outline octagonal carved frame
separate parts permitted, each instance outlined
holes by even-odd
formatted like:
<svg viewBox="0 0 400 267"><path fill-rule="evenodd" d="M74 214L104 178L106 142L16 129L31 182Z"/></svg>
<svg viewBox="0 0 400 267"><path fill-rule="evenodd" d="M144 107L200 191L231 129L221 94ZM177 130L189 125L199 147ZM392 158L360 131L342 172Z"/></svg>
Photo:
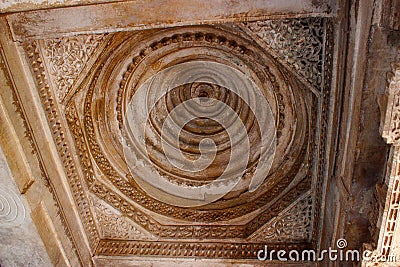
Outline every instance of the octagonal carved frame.
<svg viewBox="0 0 400 267"><path fill-rule="evenodd" d="M141 198L132 201L136 195L123 192L124 180L116 175L116 184L112 184L103 177L112 174L112 170L108 173L96 167L99 159L94 159L88 132L83 132L88 121L79 91L90 90L90 79L97 79L91 70L102 65L100 58L115 37L122 34L90 35L29 41L23 45L36 85L58 153L63 163L68 182L91 248L94 255L111 256L129 256L136 255L158 257L184 257L252 259L257 257L256 253L267 244L272 249L299 250L317 246L320 233L320 226L325 180L325 154L328 136L327 129L327 118L330 110L333 37L332 22L327 18L298 18L249 23L232 23L244 35L250 36L293 77L297 84L311 95L314 112L311 121L315 121L306 149L310 166L309 174L302 179L273 188L275 196L288 185L287 191L275 199L260 201L270 205L245 224L190 224L164 224L150 216L151 212L135 204ZM263 239L267 232L259 232L271 227L276 230L277 221L285 221L285 212L293 212L299 216L305 216L305 213L295 213L300 209L295 207L299 203L313 207L306 216L317 218L311 221L309 235L296 240L290 240L290 235L282 239ZM289 36L283 34L288 28L306 31L310 29L310 25L319 25L321 32L315 35L321 37L319 45L313 57L305 53L304 47L307 42L294 44L267 43L272 38L262 31L267 27L275 28L277 39ZM56 45L77 48L74 60L67 65L71 75L58 71L63 70L54 58L49 60L49 48ZM105 234L105 230L115 225L130 225L128 231L138 234L129 236L121 235ZM111 210L110 217L98 219L94 206ZM147 203L143 201L142 205L157 205L162 210L174 210L162 203ZM231 50L242 49L239 45L231 44ZM220 221L226 214L213 218ZM290 54L289 61L287 57L287 51L297 51ZM305 32L303 36L310 36L310 32ZM303 68L299 61L306 65L307 69ZM47 177L49 185L52 177ZM72 233L69 238L74 242ZM302 52L305 58L301 58Z"/></svg>

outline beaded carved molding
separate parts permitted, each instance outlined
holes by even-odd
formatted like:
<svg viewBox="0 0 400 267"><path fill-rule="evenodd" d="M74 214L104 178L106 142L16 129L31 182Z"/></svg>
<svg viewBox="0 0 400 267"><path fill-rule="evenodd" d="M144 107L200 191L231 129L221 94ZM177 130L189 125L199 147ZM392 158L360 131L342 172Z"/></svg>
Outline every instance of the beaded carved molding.
<svg viewBox="0 0 400 267"><path fill-rule="evenodd" d="M329 107L332 45L332 26L328 18L297 18L254 22L169 28L95 35L87 35L30 41L25 44L25 49L49 125L83 224L94 255L113 256L145 255L155 257L187 257L252 259L266 244L272 249L303 249L315 246L318 241L323 196L325 156ZM249 158L236 186L227 193L201 205L191 205L197 201L169 191L152 183L136 179L131 164L138 164L138 159L127 159L125 147L127 117L139 116L141 103L146 107L146 99L131 107L130 103L150 78L163 72L173 73L176 67L200 64L205 70L198 76L217 74L218 70L207 71L213 66L221 66L249 78L270 108L271 113L267 120L273 124L274 152L268 171L261 174L262 180L255 188L250 185L262 156L262 123L256 119L258 107L252 107L256 102L246 103L228 87L233 78L228 75L224 84L201 79L175 86L159 100L148 114L147 133L135 148L147 151L153 168L167 184L186 192L215 182L231 161L236 166L240 159L228 157L235 146L229 141L231 137L217 122L202 117L188 121L181 132L167 132L166 139L179 135L179 146L186 158L195 161L201 153L204 138L212 140L217 148L214 160L205 170L193 173L176 167L166 158L160 138L160 130L174 108L191 99L199 100L198 113L203 105L213 105L215 100L228 106L239 117L249 136ZM217 182L216 188L221 188L233 178L229 177ZM163 80L154 89L157 93L167 81Z"/></svg>

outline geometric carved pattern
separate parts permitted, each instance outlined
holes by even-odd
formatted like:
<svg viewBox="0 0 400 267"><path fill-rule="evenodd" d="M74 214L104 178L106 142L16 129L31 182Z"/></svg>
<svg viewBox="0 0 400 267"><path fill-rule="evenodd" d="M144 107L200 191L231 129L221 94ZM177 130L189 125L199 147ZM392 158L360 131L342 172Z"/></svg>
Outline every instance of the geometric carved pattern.
<svg viewBox="0 0 400 267"><path fill-rule="evenodd" d="M393 155L391 157L392 162L389 164L388 175L387 183L389 184L388 189L386 204L384 211L381 229L381 235L379 239L381 255L389 256L395 236L398 230L396 228L399 219L400 205L400 151L398 146L394 146L392 151Z"/></svg>
<svg viewBox="0 0 400 267"><path fill-rule="evenodd" d="M98 45L104 36L83 36L31 42L27 44L27 52L43 106L79 212L94 255L138 255L219 258L256 258L256 252L267 244L271 244L271 248L301 249L309 247L315 224L310 218L314 200L320 204L320 185L324 176L320 165L324 166L325 126L316 125L319 121L326 124L325 117L328 111L329 81L324 82L326 90L320 93L296 78L268 52L271 46L256 44L247 33L236 34L237 28L227 25L197 26L108 34L107 46ZM195 58L222 63L254 77L259 87L270 95L277 132L277 153L270 172L261 186L253 192L246 190L235 192L207 205L193 208L174 206L152 197L136 183L123 156L122 145L125 107L148 74L155 73L171 65ZM315 27L316 40L311 41L314 51L301 51L299 43L277 49L283 51L297 47L297 51L285 60L302 76L316 87L322 87L320 79L326 73L321 68L329 66L321 57L322 49L326 36L320 25L325 25L325 18L285 20L268 24L266 28L285 25L287 31L302 32ZM182 87L168 97L172 104L178 103L186 93ZM167 178L172 180L183 181L178 172ZM192 186L190 179L185 179L186 186ZM312 187L311 181L317 182L317 187ZM70 91L73 86L76 93L72 95ZM234 96L228 94L227 99L232 100ZM248 168L250 177L254 168ZM95 53L98 57L88 60ZM46 74L50 76L51 88ZM225 89L214 89L223 93ZM316 41L320 36L324 41ZM264 32L263 39L268 39Z"/></svg>
<svg viewBox="0 0 400 267"><path fill-rule="evenodd" d="M93 53L105 36L104 33L100 35L83 35L71 37L65 37L57 39L48 39L44 40L44 59L48 67L50 79L55 89L59 102L61 102L68 93L82 70L91 57Z"/></svg>
<svg viewBox="0 0 400 267"><path fill-rule="evenodd" d="M277 216L259 230L249 237L249 240L260 241L266 240L274 242L302 241L306 241L310 240L312 231L312 196L308 193L294 205Z"/></svg>
<svg viewBox="0 0 400 267"><path fill-rule="evenodd" d="M250 22L245 24L251 31L255 33L284 61L318 90L322 89L324 47L324 20L321 18L300 18L298 19L268 20L264 21Z"/></svg>
<svg viewBox="0 0 400 267"><path fill-rule="evenodd" d="M400 146L396 145L393 145L390 150L390 154L387 161L386 179L385 183L387 187L387 191L383 211L379 210L377 211L378 215L382 214L379 226L380 230L378 242L376 248L371 246L365 248L371 250L375 248L372 252L370 256L373 259L380 259L384 257L387 259L398 255L398 245L400 242L398 233L400 232L398 228L400 217L399 215L400 211ZM362 266L368 267L377 266L387 266L378 261L364 261ZM389 266L399 266L395 262L394 265L386 265ZM393 261L393 257L392 260L387 261Z"/></svg>

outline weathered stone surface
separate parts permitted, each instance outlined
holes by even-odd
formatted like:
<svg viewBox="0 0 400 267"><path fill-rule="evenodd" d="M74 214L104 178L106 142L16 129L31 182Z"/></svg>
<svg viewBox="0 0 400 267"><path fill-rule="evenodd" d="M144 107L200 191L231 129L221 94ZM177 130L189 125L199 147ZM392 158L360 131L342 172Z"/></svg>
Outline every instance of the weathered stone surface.
<svg viewBox="0 0 400 267"><path fill-rule="evenodd" d="M41 239L31 218L30 213L30 209L26 201L24 196L21 196L13 179L12 175L2 151L0 149L0 265L5 267L10 266L52 266Z"/></svg>
<svg viewBox="0 0 400 267"><path fill-rule="evenodd" d="M355 200L353 207L355 208L350 217L351 224L355 227L359 227L357 236L363 236L359 242L368 242L371 238L368 234L372 234L372 240L378 244L380 222L375 220L370 224L368 217L374 217L379 218L382 213L383 203L379 203L379 184L385 184L384 180L386 169L386 160L390 161L387 145L383 142L379 132L379 127L381 127L383 136L389 144L396 143L397 135L395 132L397 128L395 121L395 106L386 106L385 101L386 95L395 96L398 94L391 90L397 90L395 84L389 87L390 82L396 82L390 79L394 74L388 76L388 74L396 71L393 67L393 63L400 62L400 47L397 42L392 42L388 40L395 37L397 33L386 30L378 25L373 25L371 32L371 39L368 56L368 65L362 103L359 139L357 148L359 152L356 159L356 166L353 180L354 186L354 192L362 192L363 198ZM380 120L390 109L392 118L387 118L386 122L391 124L385 126L385 122ZM381 207L377 209L372 206L377 205ZM377 211L377 215L370 214ZM389 105L397 105L392 102Z"/></svg>
<svg viewBox="0 0 400 267"><path fill-rule="evenodd" d="M202 20L207 22L228 21L233 21L239 18L244 20L267 16L296 15L318 14L325 15L336 10L336 1L291 0L285 1L274 0L266 1L259 0L255 1L232 1L214 0L207 3L195 1L179 0L169 1L167 6L164 1L115 1L81 0L87 4L91 2L97 4L46 10L36 10L8 15L14 34L20 38L33 37L39 35L45 35L57 33L71 33L99 31L106 31L131 30L135 28L163 27L167 25L191 25L201 23ZM9 12L19 8L17 4L13 6L12 2L3 3L3 7L0 12ZM61 6L67 6L75 3L80 0L68 0L57 4ZM25 9L29 10L34 4L25 3ZM45 4L49 6L56 6L57 3ZM20 5L20 9L24 9L24 5Z"/></svg>

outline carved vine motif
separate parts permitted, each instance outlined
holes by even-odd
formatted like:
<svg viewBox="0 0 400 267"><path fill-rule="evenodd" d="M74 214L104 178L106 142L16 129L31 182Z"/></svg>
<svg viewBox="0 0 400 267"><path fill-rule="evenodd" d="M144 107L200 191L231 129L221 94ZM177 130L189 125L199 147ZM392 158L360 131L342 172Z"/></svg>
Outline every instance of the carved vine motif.
<svg viewBox="0 0 400 267"><path fill-rule="evenodd" d="M91 198L91 204L94 209L94 213L100 227L100 231L103 237L109 239L115 239L138 240L147 240L156 239L152 235L144 232L139 229L130 221L120 213L118 211L114 210L106 204L98 200Z"/></svg>
<svg viewBox="0 0 400 267"><path fill-rule="evenodd" d="M104 34L99 35L85 35L69 37L65 37L57 39L48 39L44 41L44 45L45 55L44 59L48 66L51 81L54 85L59 102L61 101L69 91L87 62L90 58L95 50L104 38Z"/></svg>
<svg viewBox="0 0 400 267"><path fill-rule="evenodd" d="M324 18L300 18L298 19L268 20L264 21L250 22L245 24L249 29L255 33L286 62L291 66L311 84L318 89L323 85L323 57L325 32L324 29Z"/></svg>
<svg viewBox="0 0 400 267"><path fill-rule="evenodd" d="M312 196L309 194L302 199L295 205L291 208L281 213L280 215L273 219L250 237L250 240L256 240L263 241L261 240L276 241L280 242L283 241L306 241L311 238L312 216Z"/></svg>

